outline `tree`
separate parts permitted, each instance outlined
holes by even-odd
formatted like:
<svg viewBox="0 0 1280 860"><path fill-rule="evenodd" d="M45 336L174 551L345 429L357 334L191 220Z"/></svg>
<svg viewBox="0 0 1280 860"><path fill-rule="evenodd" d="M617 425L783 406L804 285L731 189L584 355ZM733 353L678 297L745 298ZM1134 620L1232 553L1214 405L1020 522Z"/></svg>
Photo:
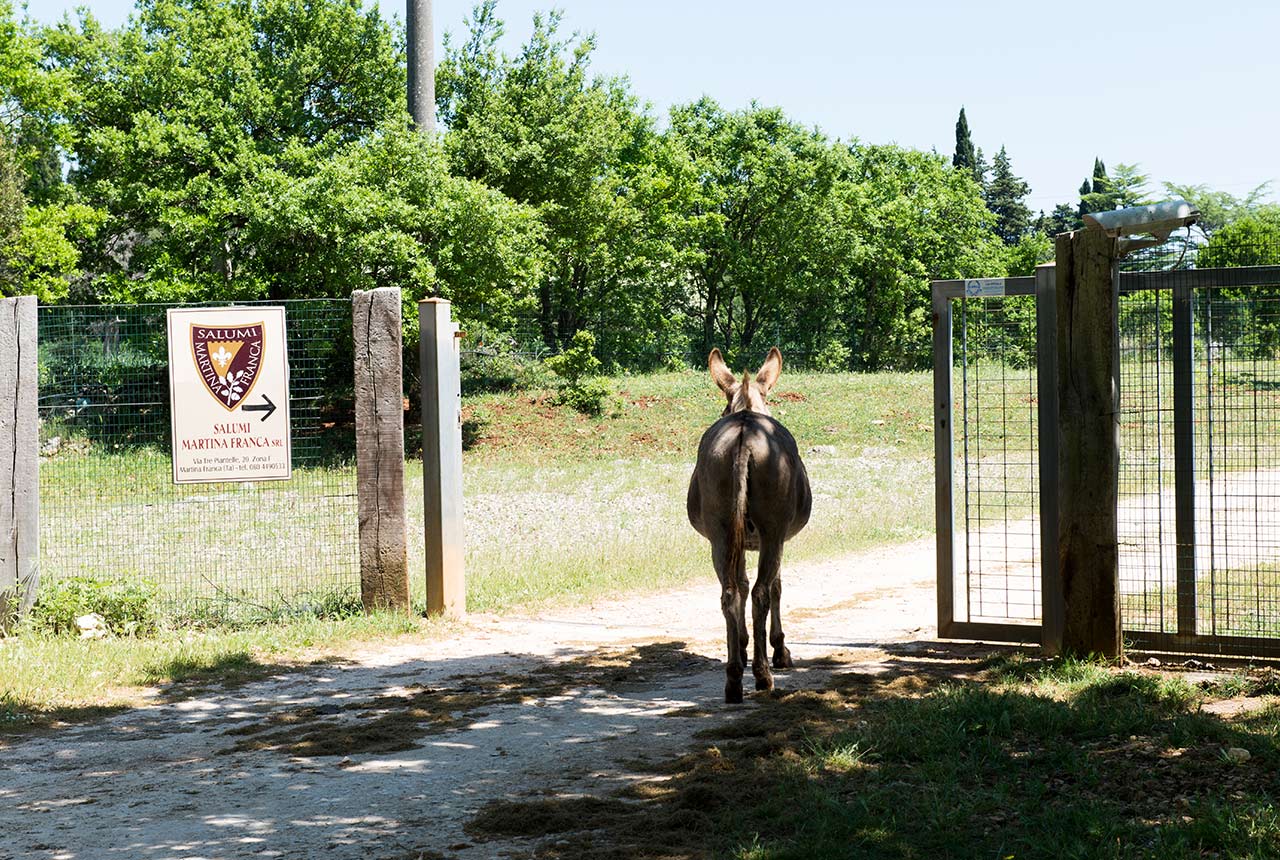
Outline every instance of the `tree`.
<svg viewBox="0 0 1280 860"><path fill-rule="evenodd" d="M1197 253L1196 262L1198 268L1280 265L1280 205L1258 206L1254 211L1214 231L1207 242Z"/></svg>
<svg viewBox="0 0 1280 860"><path fill-rule="evenodd" d="M955 130L956 146L952 161L954 167L968 172L980 186L984 183L985 169L979 151L974 148L964 108L962 106L957 120Z"/></svg>
<svg viewBox="0 0 1280 860"><path fill-rule="evenodd" d="M123 30L107 32L86 12L76 25L65 21L43 34L52 66L76 91L65 113L71 130L72 186L87 202L108 212L92 261L105 290L131 294L139 278L162 285L171 298L275 296L275 279L248 279L255 250L245 242L251 202L261 179L274 171L306 176L322 158L404 115L404 68L391 28L375 10L365 11L356 0L143 0Z"/></svg>
<svg viewBox="0 0 1280 860"><path fill-rule="evenodd" d="M278 169L263 176L247 206L246 243L256 249L246 276L255 281L272 280L278 297L350 295L356 289L401 287L407 307L430 295L452 299L461 318L500 327L512 325L514 315L527 309L542 272L541 227L533 211L476 182L450 175L445 154L436 142L412 131L407 124L346 145L302 179Z"/></svg>
<svg viewBox="0 0 1280 860"><path fill-rule="evenodd" d="M1214 291L1214 301L1197 309L1200 323L1215 341L1226 344L1246 357L1274 361L1280 349L1280 318L1273 312L1279 291L1273 287L1228 287ZM1280 206L1266 205L1213 231L1208 240L1197 252L1195 265L1198 269L1225 267L1280 265Z"/></svg>
<svg viewBox="0 0 1280 860"><path fill-rule="evenodd" d="M1248 216L1255 214L1266 205L1263 201L1270 188L1270 182L1263 183L1252 189L1241 198L1226 192L1213 190L1206 185L1182 185L1166 181L1162 186L1170 196L1184 199L1191 203L1201 214L1196 226L1205 237L1209 238L1218 230Z"/></svg>
<svg viewBox="0 0 1280 860"><path fill-rule="evenodd" d="M993 162L991 179L982 194L988 208L995 217L995 231L1006 245L1016 245L1031 226L1031 212L1023 201L1030 192L1030 185L1014 174L1005 148L1003 145Z"/></svg>
<svg viewBox="0 0 1280 860"><path fill-rule="evenodd" d="M1073 231L1079 229L1084 225L1079 212L1079 205L1074 205L1067 203L1059 203L1047 217L1042 211L1036 223L1036 229L1046 236L1050 238L1059 234Z"/></svg>
<svg viewBox="0 0 1280 860"><path fill-rule="evenodd" d="M698 252L689 272L694 289L692 313L699 318L695 341L703 353L716 344L732 351L749 351L763 332L779 341L782 326L800 316L808 321L835 315L840 295L839 284L855 247L845 231L840 202L833 196L845 164L845 154L820 134L789 121L779 109L755 107L729 113L705 96L701 101L672 109L670 135L691 158L698 189L691 220Z"/></svg>
<svg viewBox="0 0 1280 860"><path fill-rule="evenodd" d="M535 210L545 227L546 270L538 291L539 321L547 347L565 346L579 329L610 319L628 324L630 344L599 337L601 351L655 351L679 305L686 197L693 192L692 178L682 152L669 148L622 79L593 77L588 73L595 42L589 38L559 38L560 13L535 17L533 34L516 56L506 56L495 48L503 29L492 0L485 0L473 11L468 39L460 46L448 45L436 79L440 119L450 128L446 143L453 171L496 189Z"/></svg>
<svg viewBox="0 0 1280 860"><path fill-rule="evenodd" d="M852 198L844 208L848 218L843 241L855 245L856 255L850 267L846 309L842 312L856 368L864 369L927 368L931 355L930 280L996 276L1006 274L1006 255L1003 244L990 228L991 216L969 175L950 168L938 156L892 146L851 146L853 161L844 193Z"/></svg>

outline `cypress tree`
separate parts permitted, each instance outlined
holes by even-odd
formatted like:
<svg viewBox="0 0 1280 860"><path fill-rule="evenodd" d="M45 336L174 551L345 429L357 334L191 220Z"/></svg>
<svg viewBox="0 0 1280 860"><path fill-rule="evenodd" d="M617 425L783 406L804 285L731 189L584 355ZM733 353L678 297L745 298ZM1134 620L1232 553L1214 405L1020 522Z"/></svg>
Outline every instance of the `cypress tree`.
<svg viewBox="0 0 1280 860"><path fill-rule="evenodd" d="M953 167L969 171L981 186L983 180L977 154L971 138L970 132L964 108L962 107L955 127L956 147L953 159Z"/></svg>

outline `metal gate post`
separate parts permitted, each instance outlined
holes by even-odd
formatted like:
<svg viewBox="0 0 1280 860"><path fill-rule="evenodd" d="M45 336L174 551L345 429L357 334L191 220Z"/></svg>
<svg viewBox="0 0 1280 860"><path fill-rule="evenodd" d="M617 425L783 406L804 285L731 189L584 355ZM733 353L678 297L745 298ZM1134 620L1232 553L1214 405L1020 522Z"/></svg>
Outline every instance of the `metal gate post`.
<svg viewBox="0 0 1280 860"><path fill-rule="evenodd" d="M419 303L422 403L425 552L427 607L429 613L448 613L460 616L465 613L465 585L463 563L462 459L459 330L451 318L451 303L441 299L428 299Z"/></svg>
<svg viewBox="0 0 1280 860"><path fill-rule="evenodd" d="M1059 414L1057 379L1058 346L1057 342L1056 265L1050 263L1036 267L1035 276L1037 319L1037 396L1039 464L1039 504L1041 539L1041 644L1046 656L1056 656L1062 652L1065 612L1059 564L1058 446Z"/></svg>
<svg viewBox="0 0 1280 860"><path fill-rule="evenodd" d="M1174 283L1173 295L1174 428L1177 636L1192 637L1196 632L1196 569L1194 395L1194 378L1192 289L1184 280Z"/></svg>
<svg viewBox="0 0 1280 860"><path fill-rule="evenodd" d="M952 485L953 441L951 383L952 355L952 316L951 301L939 284L934 284L932 291L934 378L935 501L935 514L937 541L937 599L938 637L947 638L953 634L954 616L954 527Z"/></svg>

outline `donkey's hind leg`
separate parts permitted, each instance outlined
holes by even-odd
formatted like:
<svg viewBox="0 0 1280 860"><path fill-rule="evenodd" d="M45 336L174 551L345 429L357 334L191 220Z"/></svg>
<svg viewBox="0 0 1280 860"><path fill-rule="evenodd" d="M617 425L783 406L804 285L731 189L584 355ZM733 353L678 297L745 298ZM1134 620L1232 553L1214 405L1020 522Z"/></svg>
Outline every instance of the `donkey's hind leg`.
<svg viewBox="0 0 1280 860"><path fill-rule="evenodd" d="M727 535L711 539L713 562L721 587L721 604L726 624L728 661L726 667L725 701L729 703L741 703L743 699L743 688L742 681L745 667L746 641L745 603L749 585L745 573L743 559L729 560Z"/></svg>
<svg viewBox="0 0 1280 860"><path fill-rule="evenodd" d="M777 643L781 641L776 612L780 565L783 545L781 541L767 540L762 537L756 582L752 590L752 614L754 641L752 665L757 690L770 690L774 686L767 655L767 640L775 643L775 667L781 668L777 662ZM766 640L766 620L773 611L771 625L775 635Z"/></svg>
<svg viewBox="0 0 1280 860"><path fill-rule="evenodd" d="M784 635L781 624L780 601L782 586L780 572L772 580L769 596L770 600L770 643L773 649L773 655L772 666L777 669L788 669L794 667L794 663L788 648L784 644Z"/></svg>

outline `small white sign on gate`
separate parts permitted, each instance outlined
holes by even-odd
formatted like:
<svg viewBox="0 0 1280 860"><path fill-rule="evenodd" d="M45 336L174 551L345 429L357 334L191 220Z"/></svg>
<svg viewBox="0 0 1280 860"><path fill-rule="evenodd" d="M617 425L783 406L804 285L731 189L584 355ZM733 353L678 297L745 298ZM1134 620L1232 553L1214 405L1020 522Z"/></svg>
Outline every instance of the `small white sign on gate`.
<svg viewBox="0 0 1280 860"><path fill-rule="evenodd" d="M185 308L168 310L168 338L173 477L174 483L283 480L291 478L291 442L289 408L289 384L284 307L244 307L236 308Z"/></svg>
<svg viewBox="0 0 1280 860"><path fill-rule="evenodd" d="M986 278L984 279L973 279L965 281L965 297L1001 296L1005 295L1005 278Z"/></svg>

